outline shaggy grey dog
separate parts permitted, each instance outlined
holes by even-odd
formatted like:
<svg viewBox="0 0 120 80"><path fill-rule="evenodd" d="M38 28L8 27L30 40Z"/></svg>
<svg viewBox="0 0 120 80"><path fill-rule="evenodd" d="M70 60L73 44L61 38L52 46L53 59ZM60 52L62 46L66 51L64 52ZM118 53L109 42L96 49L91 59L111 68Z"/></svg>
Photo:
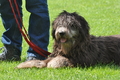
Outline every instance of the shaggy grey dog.
<svg viewBox="0 0 120 80"><path fill-rule="evenodd" d="M72 13L66 12L68 11L62 11L64 12L60 13L58 17L53 21L52 26L52 34L54 41L53 52L48 58L48 59L42 61L40 60L35 60L22 63L16 67L19 68L24 68L33 67L37 67L41 68L46 67L50 68L50 67L54 68L67 67L67 66L71 67L82 66L80 67L91 66L99 63L106 64L113 62L115 64L120 65L120 37L119 35L111 36L107 36L97 37L90 35L89 31L90 29L90 28L86 20L81 16L76 13L77 12Z"/></svg>

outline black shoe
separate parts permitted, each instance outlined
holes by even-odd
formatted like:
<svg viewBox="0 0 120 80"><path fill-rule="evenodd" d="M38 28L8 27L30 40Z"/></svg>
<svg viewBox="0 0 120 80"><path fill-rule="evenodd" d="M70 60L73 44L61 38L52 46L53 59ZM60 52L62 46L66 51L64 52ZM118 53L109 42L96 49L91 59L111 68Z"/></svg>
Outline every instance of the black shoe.
<svg viewBox="0 0 120 80"><path fill-rule="evenodd" d="M0 55L0 60L5 61L20 61L21 60L20 56L19 52L20 54L20 51L14 47L9 45L3 45L6 47L0 48L0 50L3 49L4 49L2 53ZM18 54L19 54L19 55L18 56Z"/></svg>

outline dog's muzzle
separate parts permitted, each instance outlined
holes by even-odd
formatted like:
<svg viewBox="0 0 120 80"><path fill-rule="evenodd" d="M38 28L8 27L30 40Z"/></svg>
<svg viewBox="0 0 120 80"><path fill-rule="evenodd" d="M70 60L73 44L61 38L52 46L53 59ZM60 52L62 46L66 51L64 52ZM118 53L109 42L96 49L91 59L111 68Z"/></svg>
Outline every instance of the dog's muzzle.
<svg viewBox="0 0 120 80"><path fill-rule="evenodd" d="M59 38L61 43L64 43L68 40L65 38L66 32L60 31L62 32L58 32Z"/></svg>
<svg viewBox="0 0 120 80"><path fill-rule="evenodd" d="M68 42L67 41L69 37L67 28L63 27L58 27L56 30L55 35L57 40L61 42L62 43Z"/></svg>

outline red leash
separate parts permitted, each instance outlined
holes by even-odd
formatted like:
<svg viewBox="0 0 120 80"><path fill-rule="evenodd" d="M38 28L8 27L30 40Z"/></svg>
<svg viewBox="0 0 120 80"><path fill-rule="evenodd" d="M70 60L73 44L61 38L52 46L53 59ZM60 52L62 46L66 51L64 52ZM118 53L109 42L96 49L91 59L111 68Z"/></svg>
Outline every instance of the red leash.
<svg viewBox="0 0 120 80"><path fill-rule="evenodd" d="M11 0L9 0L10 6L14 15L14 18L15 18L16 22L20 31L23 36L25 40L28 44L34 51L41 55L41 56L46 57L51 54L51 53L44 50L36 45L33 42L31 42L27 33L26 29L25 28L23 24L22 19L20 15L20 12L16 0L14 0L14 3L17 11L18 17L19 17L20 21L22 23L23 30L22 30L22 28L20 27L20 24L16 16L16 14L13 7L12 2ZM24 30L24 31L23 31Z"/></svg>

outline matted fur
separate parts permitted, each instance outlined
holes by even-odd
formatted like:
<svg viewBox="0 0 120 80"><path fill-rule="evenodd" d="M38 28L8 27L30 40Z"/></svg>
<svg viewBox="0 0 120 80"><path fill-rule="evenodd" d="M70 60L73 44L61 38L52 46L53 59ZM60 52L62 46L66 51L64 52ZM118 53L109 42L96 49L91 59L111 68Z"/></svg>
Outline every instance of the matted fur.
<svg viewBox="0 0 120 80"><path fill-rule="evenodd" d="M80 66L84 67L87 66L91 66L99 63L106 64L113 62L115 64L116 64L120 65L120 36L118 35L113 36L109 36L103 37L105 36L100 37L97 37L90 35L89 31L90 29L88 24L86 20L81 16L74 12L75 13L69 13L65 11L61 12L58 17L53 21L52 26L52 35L54 40L54 44L53 53L50 55L48 59L41 61L41 63L44 63L43 66L45 67L49 67L56 68L69 66L72 67ZM22 64L23 67L20 68L24 68L24 65ZM17 67L21 66L21 64ZM41 66L43 64L39 65ZM43 67L39 67L41 68Z"/></svg>

